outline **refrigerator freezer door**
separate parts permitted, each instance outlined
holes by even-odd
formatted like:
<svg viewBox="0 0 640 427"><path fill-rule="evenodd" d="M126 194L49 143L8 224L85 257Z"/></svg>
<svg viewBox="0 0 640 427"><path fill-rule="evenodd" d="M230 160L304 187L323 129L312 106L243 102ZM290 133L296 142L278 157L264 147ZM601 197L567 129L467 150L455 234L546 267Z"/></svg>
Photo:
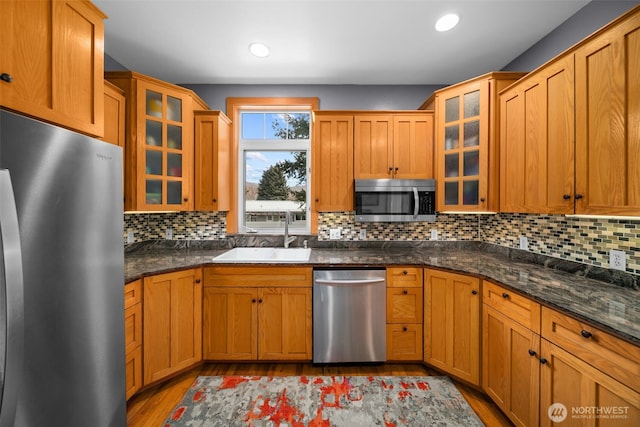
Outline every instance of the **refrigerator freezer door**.
<svg viewBox="0 0 640 427"><path fill-rule="evenodd" d="M14 427L18 394L22 375L24 331L23 318L23 287L22 264L19 229L16 206L9 171L0 169L0 427Z"/></svg>
<svg viewBox="0 0 640 427"><path fill-rule="evenodd" d="M24 366L17 408L15 425L19 427L52 426L79 427L126 426L125 391L124 305L123 297L124 275L122 177L122 148L6 111L0 111L0 168L8 169L11 175L17 209L22 250L24 289Z"/></svg>

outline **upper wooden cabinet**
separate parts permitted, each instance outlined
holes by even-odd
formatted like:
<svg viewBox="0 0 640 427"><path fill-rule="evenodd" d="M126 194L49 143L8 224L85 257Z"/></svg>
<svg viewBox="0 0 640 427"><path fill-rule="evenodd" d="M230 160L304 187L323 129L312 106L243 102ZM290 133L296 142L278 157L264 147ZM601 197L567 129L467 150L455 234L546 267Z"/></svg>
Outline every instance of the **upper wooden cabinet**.
<svg viewBox="0 0 640 427"><path fill-rule="evenodd" d="M104 135L99 139L124 148L125 144L125 129L126 99L122 90L106 80L104 82Z"/></svg>
<svg viewBox="0 0 640 427"><path fill-rule="evenodd" d="M313 116L311 154L313 164L311 170L311 179L313 199L312 204L314 212L337 211L350 211L354 209L354 180L353 163L354 159L353 134L353 114L349 113L314 111Z"/></svg>
<svg viewBox="0 0 640 427"><path fill-rule="evenodd" d="M451 86L435 91L436 120L435 129L435 146L437 193L437 211L496 211L498 207L498 160L499 134L498 130L499 108L498 92L521 77L524 73L494 72Z"/></svg>
<svg viewBox="0 0 640 427"><path fill-rule="evenodd" d="M640 7L636 7L632 12L603 30L575 51L576 164L575 211L580 214L603 214L640 215L640 114Z"/></svg>
<svg viewBox="0 0 640 427"><path fill-rule="evenodd" d="M0 4L0 26L2 30L2 48L0 52L0 104L5 107L70 129L94 136L103 136L103 124L104 20L106 16L89 1L77 0L46 0L36 1L2 0Z"/></svg>
<svg viewBox="0 0 640 427"><path fill-rule="evenodd" d="M195 211L226 211L230 209L231 189L231 120L220 111L194 111L195 119Z"/></svg>
<svg viewBox="0 0 640 427"><path fill-rule="evenodd" d="M172 210L181 211L194 210L194 118L193 109L195 94L190 90L134 72L106 72L106 78L124 91L127 101L126 143L125 162L125 211L163 211ZM203 104L198 101L195 105L201 109Z"/></svg>
<svg viewBox="0 0 640 427"><path fill-rule="evenodd" d="M526 76L500 94L501 118L500 210L504 212L516 212L566 214L640 215L640 174L636 173L640 163L640 76L637 71L640 64L640 7L636 7L595 34Z"/></svg>
<svg viewBox="0 0 640 427"><path fill-rule="evenodd" d="M501 111L500 126L500 212L526 212L560 214L573 213L574 175L575 170L574 151L574 61L572 55L554 61L519 81L500 94Z"/></svg>
<svg viewBox="0 0 640 427"><path fill-rule="evenodd" d="M354 119L354 178L359 179L392 178L406 178L410 179L433 178L433 113L428 111L402 112L373 112L365 114L355 114Z"/></svg>

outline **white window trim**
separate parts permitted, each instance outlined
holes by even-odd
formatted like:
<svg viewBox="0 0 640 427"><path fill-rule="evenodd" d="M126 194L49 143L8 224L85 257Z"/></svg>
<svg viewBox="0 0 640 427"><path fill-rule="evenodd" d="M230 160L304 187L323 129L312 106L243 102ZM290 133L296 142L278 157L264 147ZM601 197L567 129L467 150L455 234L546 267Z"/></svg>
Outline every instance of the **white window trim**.
<svg viewBox="0 0 640 427"><path fill-rule="evenodd" d="M245 226L245 211L244 200L245 188L244 183L246 174L245 161L245 152L250 151L306 151L307 168L307 186L305 207L306 213L306 221L304 226L293 224L289 225L289 233L310 234L311 220L311 158L311 140L312 130L311 109L304 108L256 107L239 108L238 113L238 121L236 130L238 137L238 185L237 189L238 234L246 234L279 235L284 233L284 227L265 229L252 229ZM242 112L268 112L275 111L286 113L304 112L310 115L308 140L296 140L242 139Z"/></svg>

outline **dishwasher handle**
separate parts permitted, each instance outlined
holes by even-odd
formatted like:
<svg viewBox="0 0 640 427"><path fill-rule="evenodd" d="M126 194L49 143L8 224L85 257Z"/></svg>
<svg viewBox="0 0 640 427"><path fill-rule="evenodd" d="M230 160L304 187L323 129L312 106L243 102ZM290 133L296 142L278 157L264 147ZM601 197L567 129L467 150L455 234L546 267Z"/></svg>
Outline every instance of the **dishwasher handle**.
<svg viewBox="0 0 640 427"><path fill-rule="evenodd" d="M373 284L378 283L385 282L386 278L373 278L369 279L315 279L314 283L323 285L332 286L364 286Z"/></svg>

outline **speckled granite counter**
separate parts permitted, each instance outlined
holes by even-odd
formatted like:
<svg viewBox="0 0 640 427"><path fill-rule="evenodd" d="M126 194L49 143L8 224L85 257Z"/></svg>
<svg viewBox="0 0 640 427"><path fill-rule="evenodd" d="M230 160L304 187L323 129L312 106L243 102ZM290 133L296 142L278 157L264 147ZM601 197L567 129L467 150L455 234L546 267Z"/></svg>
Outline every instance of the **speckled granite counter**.
<svg viewBox="0 0 640 427"><path fill-rule="evenodd" d="M307 265L322 267L413 265L436 268L473 275L511 288L541 303L557 309L610 332L640 346L640 293L637 276L611 274L609 270L590 268L586 266L484 244L471 244L445 244L412 246L402 245L382 245L378 247L327 247L313 248ZM227 250L222 248L204 249L164 248L154 250L136 251L125 254L125 283L149 275L198 266L214 265L211 259Z"/></svg>

